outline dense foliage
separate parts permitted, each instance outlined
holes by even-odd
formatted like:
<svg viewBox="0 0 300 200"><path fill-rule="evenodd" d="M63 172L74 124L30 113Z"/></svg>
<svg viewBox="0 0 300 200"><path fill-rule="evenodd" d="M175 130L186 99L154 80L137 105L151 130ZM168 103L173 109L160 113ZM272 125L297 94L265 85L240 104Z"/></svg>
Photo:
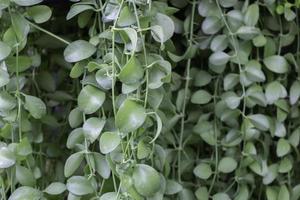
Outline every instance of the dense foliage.
<svg viewBox="0 0 300 200"><path fill-rule="evenodd" d="M36 0L0 0L0 200L25 200L54 199L83 200L87 199L112 200L116 199L151 200L245 200L249 199L264 200L300 200L300 172L299 168L300 114L299 106L300 88L300 63L299 0L91 0L50 1Z"/></svg>

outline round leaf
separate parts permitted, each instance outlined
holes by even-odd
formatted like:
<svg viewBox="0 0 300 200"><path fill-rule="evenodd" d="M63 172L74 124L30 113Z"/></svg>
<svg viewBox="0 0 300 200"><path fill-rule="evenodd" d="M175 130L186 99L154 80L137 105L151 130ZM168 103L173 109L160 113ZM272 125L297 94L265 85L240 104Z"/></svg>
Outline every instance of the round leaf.
<svg viewBox="0 0 300 200"><path fill-rule="evenodd" d="M225 173L229 173L233 172L236 168L237 167L237 163L233 158L229 157L223 157L220 161L218 166L218 170L221 172Z"/></svg>
<svg viewBox="0 0 300 200"><path fill-rule="evenodd" d="M85 121L84 125L83 126L83 130L86 138L90 140L92 144L96 139L97 139L101 132L104 126L106 121L105 120L94 117L92 117Z"/></svg>
<svg viewBox="0 0 300 200"><path fill-rule="evenodd" d="M195 104L206 104L210 102L212 98L211 94L204 90L199 90L197 91L193 94L191 98L191 102Z"/></svg>
<svg viewBox="0 0 300 200"><path fill-rule="evenodd" d="M117 127L121 132L126 133L131 132L139 128L144 122L146 118L146 112L143 106L132 100L128 99L126 99L122 104L119 109L116 116L116 122L115 122Z"/></svg>
<svg viewBox="0 0 300 200"><path fill-rule="evenodd" d="M45 192L52 195L57 195L63 193L66 189L66 188L65 184L58 182L54 182L50 184L44 191Z"/></svg>
<svg viewBox="0 0 300 200"><path fill-rule="evenodd" d="M210 166L210 165L203 163L198 165L194 168L193 172L195 175L196 176L202 179L208 179L212 174L212 170Z"/></svg>
<svg viewBox="0 0 300 200"><path fill-rule="evenodd" d="M42 193L38 190L31 187L26 186L22 186L22 187L17 188L11 195L8 199L9 200L22 200L26 199L35 200L40 200L42 197Z"/></svg>
<svg viewBox="0 0 300 200"><path fill-rule="evenodd" d="M74 176L70 178L69 178L66 186L68 190L69 191L73 194L80 196L92 193L94 192L93 188L91 184L87 178L82 176Z"/></svg>
<svg viewBox="0 0 300 200"><path fill-rule="evenodd" d="M49 20L52 14L52 13L51 9L47 6L43 5L38 5L36 6L35 6L28 8L27 12L29 16L33 18L33 20L37 23L43 23Z"/></svg>
<svg viewBox="0 0 300 200"><path fill-rule="evenodd" d="M6 147L0 147L0 169L2 169L10 167L14 165L16 161L16 159L14 153L11 151Z"/></svg>
<svg viewBox="0 0 300 200"><path fill-rule="evenodd" d="M272 55L274 56L265 57L263 61L265 65L270 71L281 74L287 72L289 68L289 65L285 58L281 56L277 55Z"/></svg>
<svg viewBox="0 0 300 200"><path fill-rule="evenodd" d="M0 41L0 61L4 60L7 56L8 57L11 51L11 47L9 46L5 43Z"/></svg>
<svg viewBox="0 0 300 200"><path fill-rule="evenodd" d="M84 87L79 94L78 99L78 105L81 110L86 114L91 114L97 111L102 105L105 100L105 93L98 89L90 85L88 85Z"/></svg>
<svg viewBox="0 0 300 200"><path fill-rule="evenodd" d="M73 42L68 45L64 51L64 57L67 62L77 62L81 60L83 60L90 57L91 56L95 53L96 49L93 45L86 41L82 40L78 40L74 42Z"/></svg>
<svg viewBox="0 0 300 200"><path fill-rule="evenodd" d="M143 164L137 164L134 169L133 174L132 176L134 185L137 191L137 192L146 197L150 197L160 190L160 176L158 172L153 168L147 165Z"/></svg>
<svg viewBox="0 0 300 200"><path fill-rule="evenodd" d="M100 143L100 151L104 154L110 153L111 152L120 144L121 140L120 136L115 132L106 132L101 135L99 145Z"/></svg>
<svg viewBox="0 0 300 200"><path fill-rule="evenodd" d="M34 96L29 95L25 95L25 103L24 105L25 109L29 111L32 116L36 119L39 119L43 117L46 113L46 106L42 100Z"/></svg>

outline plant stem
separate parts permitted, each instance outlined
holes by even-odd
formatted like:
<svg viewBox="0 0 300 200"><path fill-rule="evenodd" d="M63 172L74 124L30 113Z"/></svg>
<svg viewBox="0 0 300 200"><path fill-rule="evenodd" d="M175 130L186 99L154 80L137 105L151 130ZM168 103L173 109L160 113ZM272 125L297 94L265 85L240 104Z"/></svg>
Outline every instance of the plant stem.
<svg viewBox="0 0 300 200"><path fill-rule="evenodd" d="M26 21L33 27L49 35L50 36L51 36L56 39L68 45L71 43L66 40L48 31L33 23L28 20Z"/></svg>
<svg viewBox="0 0 300 200"><path fill-rule="evenodd" d="M179 142L178 155L178 165L177 169L178 169L177 175L178 177L178 181L181 182L181 152L183 149L182 142L183 144L183 137L185 126L186 105L187 104L188 96L187 98L188 94L190 78L191 59L190 57L187 61L186 70L186 74L185 78L186 82L185 81L184 96L183 105L182 110L180 134ZM192 11L190 23L190 29L189 46L193 45L192 44L193 35L194 29L194 22L195 10L196 4L194 0L192 3Z"/></svg>

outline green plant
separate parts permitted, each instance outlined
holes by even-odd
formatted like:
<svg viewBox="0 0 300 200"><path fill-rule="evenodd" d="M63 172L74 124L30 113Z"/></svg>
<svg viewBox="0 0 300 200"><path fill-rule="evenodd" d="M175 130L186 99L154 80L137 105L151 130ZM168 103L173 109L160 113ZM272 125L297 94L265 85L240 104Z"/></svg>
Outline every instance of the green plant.
<svg viewBox="0 0 300 200"><path fill-rule="evenodd" d="M299 154L298 148L300 139L299 112L300 83L299 78L299 50L300 44L298 2L267 0L256 1L222 0L103 0L73 0L60 4L39 0L1 0L0 5L0 139L0 195L2 200L41 199L93 199L106 200L110 199L159 200L167 199L198 200L290 199L295 200L300 197L298 164Z"/></svg>

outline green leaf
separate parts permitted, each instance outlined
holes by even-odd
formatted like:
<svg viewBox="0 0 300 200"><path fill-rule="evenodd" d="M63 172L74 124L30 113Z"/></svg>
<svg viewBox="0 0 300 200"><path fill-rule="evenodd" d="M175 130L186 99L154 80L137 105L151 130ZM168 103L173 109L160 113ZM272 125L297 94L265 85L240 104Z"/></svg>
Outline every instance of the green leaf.
<svg viewBox="0 0 300 200"><path fill-rule="evenodd" d="M284 200L282 199L286 200L290 200L290 194L288 188L284 185L283 184L280 188L277 199L280 200Z"/></svg>
<svg viewBox="0 0 300 200"><path fill-rule="evenodd" d="M99 200L119 200L120 195L117 194L119 193L113 192L107 192L109 193L104 193L100 198Z"/></svg>
<svg viewBox="0 0 300 200"><path fill-rule="evenodd" d="M33 186L31 187L35 186L36 182L35 178L31 170L22 166L18 165L17 164L16 171L16 178L19 183L24 186Z"/></svg>
<svg viewBox="0 0 300 200"><path fill-rule="evenodd" d="M96 118L97 117L93 117L86 120L83 125L83 131L86 138L92 143L98 138L106 122L104 119Z"/></svg>
<svg viewBox="0 0 300 200"><path fill-rule="evenodd" d="M167 180L166 185L166 187L165 194L169 195L173 195L179 192L183 189L182 185L177 182L173 180Z"/></svg>
<svg viewBox="0 0 300 200"><path fill-rule="evenodd" d="M121 34L121 36L125 42L125 48L133 53L132 54L132 56L134 52L137 51L138 39L137 35L137 31L135 29L131 28L124 28L119 30ZM130 44L128 40L129 38L130 42ZM125 32L125 36L124 34ZM128 39L127 38L128 37Z"/></svg>
<svg viewBox="0 0 300 200"><path fill-rule="evenodd" d="M94 151L93 155L95 162L95 168L97 173L101 175L104 179L108 179L110 176L111 172L110 167L107 161L104 156L99 153L95 152Z"/></svg>
<svg viewBox="0 0 300 200"><path fill-rule="evenodd" d="M108 90L112 88L112 77L108 75L111 74L111 70L112 68L110 67L106 67L108 68L104 68L97 71L95 77L97 82L103 89Z"/></svg>
<svg viewBox="0 0 300 200"><path fill-rule="evenodd" d="M16 159L14 154L11 150L4 146L2 148L0 145L0 169L8 168L14 165L16 161Z"/></svg>
<svg viewBox="0 0 300 200"><path fill-rule="evenodd" d="M267 187L266 190L266 194L267 200L277 200L278 193L277 190L276 190L272 187Z"/></svg>
<svg viewBox="0 0 300 200"><path fill-rule="evenodd" d="M276 153L278 157L282 157L289 153L289 152L291 149L291 147L288 141L288 140L281 138L280 138L277 144Z"/></svg>
<svg viewBox="0 0 300 200"><path fill-rule="evenodd" d="M16 99L9 94L9 93L3 91L1 92L0 93L0 111L8 111L13 109L14 107L15 109L16 103Z"/></svg>
<svg viewBox="0 0 300 200"><path fill-rule="evenodd" d="M233 7L235 5L237 5L235 4L239 1L237 0L220 0L219 2L222 7L226 8Z"/></svg>
<svg viewBox="0 0 300 200"><path fill-rule="evenodd" d="M199 90L195 92L191 97L191 102L195 104L206 104L210 102L212 98L211 94L204 90Z"/></svg>
<svg viewBox="0 0 300 200"><path fill-rule="evenodd" d="M82 152L78 152L73 154L66 160L64 168L64 173L65 177L69 177L70 176L77 170L81 163L84 157L84 155Z"/></svg>
<svg viewBox="0 0 300 200"><path fill-rule="evenodd" d="M292 170L293 166L293 162L289 159L290 158L284 157L280 162L278 170L279 173L287 173Z"/></svg>
<svg viewBox="0 0 300 200"><path fill-rule="evenodd" d="M83 74L84 70L84 69L86 62L77 62L72 68L69 75L71 78L78 78Z"/></svg>
<svg viewBox="0 0 300 200"><path fill-rule="evenodd" d="M294 81L290 89L289 94L289 99L291 104L293 105L299 100L300 94L300 81Z"/></svg>
<svg viewBox="0 0 300 200"><path fill-rule="evenodd" d="M207 187L200 187L196 190L195 194L198 200L209 200L209 195Z"/></svg>
<svg viewBox="0 0 300 200"><path fill-rule="evenodd" d="M287 21L293 21L296 17L296 16L295 12L291 11L293 10L291 9L286 6L285 5L284 12L284 16Z"/></svg>
<svg viewBox="0 0 300 200"><path fill-rule="evenodd" d="M69 20L79 14L87 10L94 10L94 7L90 5L84 4L73 4L71 7L71 8L68 13L66 19Z"/></svg>
<svg viewBox="0 0 300 200"><path fill-rule="evenodd" d="M138 193L146 197L150 197L160 190L160 176L158 172L153 168L147 165L143 164L137 164L134 168L132 177L134 186Z"/></svg>
<svg viewBox="0 0 300 200"><path fill-rule="evenodd" d="M74 176L70 178L69 178L67 182L66 186L69 192L70 192L76 195L80 196L92 193L94 192L93 188L90 181L85 177L83 176Z"/></svg>
<svg viewBox="0 0 300 200"><path fill-rule="evenodd" d="M271 183L275 180L278 175L278 164L273 164L269 166L268 165L267 172L264 176L263 179L263 184L267 185Z"/></svg>
<svg viewBox="0 0 300 200"><path fill-rule="evenodd" d="M298 144L299 146L300 138L300 129L298 128L296 129L295 129L289 137L289 143L295 148L297 148Z"/></svg>
<svg viewBox="0 0 300 200"><path fill-rule="evenodd" d="M194 169L193 171L194 175L202 179L208 179L212 174L212 170L209 164L204 163L200 163L202 164L197 165Z"/></svg>
<svg viewBox="0 0 300 200"><path fill-rule="evenodd" d="M122 83L128 84L130 84L128 85L137 83L142 79L144 75L144 71L142 66L138 59L133 55L128 61L122 69L118 76L118 77Z"/></svg>
<svg viewBox="0 0 300 200"><path fill-rule="evenodd" d="M86 114L91 114L95 112L101 107L105 100L105 93L91 85L86 85L80 92L78 98L78 105L79 109L83 111Z"/></svg>
<svg viewBox="0 0 300 200"><path fill-rule="evenodd" d="M7 68L9 72L17 72L17 69L18 71L19 72L23 72L30 68L32 65L32 61L30 57L26 56L19 56L18 59L15 57L8 57L6 60ZM18 60L18 68L17 67L17 60Z"/></svg>
<svg viewBox="0 0 300 200"><path fill-rule="evenodd" d="M73 130L68 137L67 142L66 144L67 148L72 149L79 145L80 147L80 144L84 141L85 137L83 131L83 129L81 128L77 128Z"/></svg>
<svg viewBox="0 0 300 200"><path fill-rule="evenodd" d="M240 80L240 76L237 74L230 73L226 75L223 82L225 92L226 91L227 91L231 89L236 86L239 82Z"/></svg>
<svg viewBox="0 0 300 200"><path fill-rule="evenodd" d="M231 198L225 193L216 193L218 194L214 194L212 197L212 200L231 200Z"/></svg>
<svg viewBox="0 0 300 200"><path fill-rule="evenodd" d="M137 148L137 157L138 159L142 159L146 158L151 154L152 150L152 149L149 143L147 143L142 140L140 141L139 142Z"/></svg>
<svg viewBox="0 0 300 200"><path fill-rule="evenodd" d="M28 110L31 115L36 119L41 119L46 113L46 106L42 100L34 96L26 95L25 96L25 102L24 106L26 110Z"/></svg>
<svg viewBox="0 0 300 200"><path fill-rule="evenodd" d="M281 83L277 81L272 81L274 82L269 83L266 88L266 93L265 93L267 101L268 104L272 104L280 98L285 98L287 96L287 92L285 88L281 85Z"/></svg>
<svg viewBox="0 0 300 200"><path fill-rule="evenodd" d="M152 22L151 26L158 26L161 28L162 32L162 37L157 37L155 33L154 34L152 28L151 31L152 29L151 33L155 41L163 43L170 39L173 35L175 30L175 26L173 21L170 17L166 15L161 13L157 13L155 16L155 17Z"/></svg>
<svg viewBox="0 0 300 200"><path fill-rule="evenodd" d="M245 185L247 184L243 185L242 185L239 190L239 192L235 198L233 199L236 200L248 200L249 198L249 190L247 186Z"/></svg>
<svg viewBox="0 0 300 200"><path fill-rule="evenodd" d="M257 28L250 26L241 26L237 31L236 33L241 39L246 40L251 40L260 34L260 30Z"/></svg>
<svg viewBox="0 0 300 200"><path fill-rule="evenodd" d="M160 117L156 112L155 114L157 125L155 137L149 142L152 143L159 137L159 136L162 130L162 121Z"/></svg>
<svg viewBox="0 0 300 200"><path fill-rule="evenodd" d="M96 52L96 48L93 45L86 41L82 40L78 40L69 44L64 51L64 57L67 62L77 62L86 59L90 57Z"/></svg>
<svg viewBox="0 0 300 200"><path fill-rule="evenodd" d="M263 35L261 34L259 35L254 38L253 38L252 42L253 41L254 46L258 47L262 47L266 45L267 41L266 37Z"/></svg>
<svg viewBox="0 0 300 200"><path fill-rule="evenodd" d="M17 146L16 149L17 154L21 156L27 156L31 154L32 152L32 148L30 143L27 137L23 138Z"/></svg>
<svg viewBox="0 0 300 200"><path fill-rule="evenodd" d="M128 133L134 131L140 127L144 122L146 118L146 112L143 106L142 106L133 100L127 99L122 103L116 115L116 120L115 122L117 127L120 131L124 133Z"/></svg>
<svg viewBox="0 0 300 200"><path fill-rule="evenodd" d="M44 0L13 0L13 3L14 1L17 5L22 6L31 6L39 3L43 1Z"/></svg>
<svg viewBox="0 0 300 200"><path fill-rule="evenodd" d="M69 124L71 128L75 128L79 126L80 126L83 121L83 115L82 111L78 108L74 108L69 114L68 118Z"/></svg>
<svg viewBox="0 0 300 200"><path fill-rule="evenodd" d="M49 194L52 195L57 195L63 193L66 189L66 188L65 184L64 184L60 182L54 182L50 184L44 191L44 192Z"/></svg>
<svg viewBox="0 0 300 200"><path fill-rule="evenodd" d="M226 49L228 45L229 41L226 35L217 35L211 42L210 46L211 50L215 52L220 51L222 51Z"/></svg>
<svg viewBox="0 0 300 200"><path fill-rule="evenodd" d="M216 134L214 129L213 124L207 121L202 121L198 123L197 124L193 129L194 132L200 135L200 136L204 141L210 145L215 145L216 143L215 134Z"/></svg>
<svg viewBox="0 0 300 200"><path fill-rule="evenodd" d="M42 197L42 193L38 190L31 187L26 186L22 186L22 187L17 188L11 195L8 199L9 200L23 200L27 199L34 200L40 200Z"/></svg>
<svg viewBox="0 0 300 200"><path fill-rule="evenodd" d="M202 31L206 34L214 34L218 32L222 27L222 25L221 21L218 17L214 16L208 16L210 17L206 17L204 21L202 23L202 27L201 25Z"/></svg>
<svg viewBox="0 0 300 200"><path fill-rule="evenodd" d="M228 96L225 98L225 102L228 107L228 108L233 109L235 109L240 105L241 97L238 97L234 92L233 94Z"/></svg>
<svg viewBox="0 0 300 200"><path fill-rule="evenodd" d="M229 173L233 172L236 169L237 165L237 161L230 157L223 157L220 161L218 166L218 170L221 172L225 173Z"/></svg>
<svg viewBox="0 0 300 200"><path fill-rule="evenodd" d="M267 79L266 78L262 70L261 69L261 65L258 61L254 60L250 60L245 66L245 70L247 78L251 80L251 81L258 82L263 82Z"/></svg>
<svg viewBox="0 0 300 200"><path fill-rule="evenodd" d="M11 51L11 47L9 46L5 43L0 41L0 61L4 60L6 58L10 55Z"/></svg>
<svg viewBox="0 0 300 200"><path fill-rule="evenodd" d="M209 59L209 63L217 66L228 64L226 63L229 61L230 57L228 54L220 51L216 52L214 52L214 53L210 55Z"/></svg>
<svg viewBox="0 0 300 200"><path fill-rule="evenodd" d="M255 26L257 24L259 17L259 8L258 4L251 4L247 9L247 10L244 17L244 23L248 26Z"/></svg>
<svg viewBox="0 0 300 200"><path fill-rule="evenodd" d="M51 18L52 12L52 11L48 6L42 5L38 5L36 6L35 6L28 8L27 12L30 17L32 17L36 24L37 23L43 23L47 21Z"/></svg>
<svg viewBox="0 0 300 200"><path fill-rule="evenodd" d="M152 38L153 36L154 40L161 43L162 46L165 41L164 34L162 27L158 25L154 25L150 27Z"/></svg>
<svg viewBox="0 0 300 200"><path fill-rule="evenodd" d="M119 144L121 143L121 139L117 132L106 132L102 134L99 141L100 149L100 151L104 154L110 153L111 152L115 149L116 149Z"/></svg>
<svg viewBox="0 0 300 200"><path fill-rule="evenodd" d="M289 68L289 64L288 63L284 57L277 55L272 55L274 56L265 57L263 61L265 65L270 71L281 74L288 72Z"/></svg>
<svg viewBox="0 0 300 200"><path fill-rule="evenodd" d="M15 33L16 39L17 42L21 42L25 40L25 41L27 40L27 36L30 30L30 27L28 23L22 15L18 13L11 13L11 17L12 27ZM25 3L25 0L21 0L24 1Z"/></svg>
<svg viewBox="0 0 300 200"><path fill-rule="evenodd" d="M124 6L121 11L118 18L117 22L118 26L122 27L129 26L135 23L136 21L136 19L133 11L130 10L128 6Z"/></svg>
<svg viewBox="0 0 300 200"><path fill-rule="evenodd" d="M207 72L203 70L199 70L198 72L197 70L194 80L194 86L201 87L206 85L210 83L212 79L212 76Z"/></svg>
<svg viewBox="0 0 300 200"><path fill-rule="evenodd" d="M270 127L270 123L267 117L268 116L266 116L262 114L255 114L247 116L250 120L253 125L257 128L263 131L267 131Z"/></svg>
<svg viewBox="0 0 300 200"><path fill-rule="evenodd" d="M290 199L295 200L299 199L300 195L300 186L298 183L294 188L293 186L292 193L292 198Z"/></svg>
<svg viewBox="0 0 300 200"><path fill-rule="evenodd" d="M7 71L1 68L1 65L0 68L0 88L8 84L10 79L9 76L9 75ZM0 48L1 50L1 46Z"/></svg>

